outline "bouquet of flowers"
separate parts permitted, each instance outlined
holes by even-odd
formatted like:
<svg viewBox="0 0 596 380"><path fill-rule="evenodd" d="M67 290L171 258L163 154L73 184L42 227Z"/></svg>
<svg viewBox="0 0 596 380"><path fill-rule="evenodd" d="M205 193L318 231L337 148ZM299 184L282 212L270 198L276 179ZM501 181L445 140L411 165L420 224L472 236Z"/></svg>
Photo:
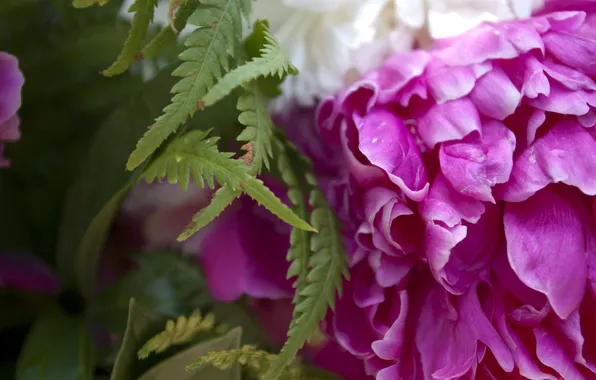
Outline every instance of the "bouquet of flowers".
<svg viewBox="0 0 596 380"><path fill-rule="evenodd" d="M204 0L4 0L0 5L0 254L0 379L26 380L344 379L349 380L596 379L596 0Z"/></svg>

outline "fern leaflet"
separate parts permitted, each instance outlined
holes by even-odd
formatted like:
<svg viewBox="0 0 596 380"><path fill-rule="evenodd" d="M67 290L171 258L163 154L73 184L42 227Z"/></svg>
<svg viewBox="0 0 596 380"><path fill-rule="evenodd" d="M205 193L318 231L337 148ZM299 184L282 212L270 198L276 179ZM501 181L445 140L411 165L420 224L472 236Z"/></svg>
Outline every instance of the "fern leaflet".
<svg viewBox="0 0 596 380"><path fill-rule="evenodd" d="M199 311L195 310L188 318L184 316L178 317L176 321L168 320L163 331L146 342L138 352L139 359L145 359L152 353L161 353L165 351L171 346L184 344L192 342L200 333L214 330L215 326L215 318L213 314L207 314L204 318Z"/></svg>
<svg viewBox="0 0 596 380"><path fill-rule="evenodd" d="M276 139L276 153L278 169L282 176L282 179L288 188L288 197L294 206L293 211L302 218L307 219L309 215L308 207L306 201L308 190L303 189L301 185L304 181L300 181L299 177L300 173L304 171L302 167L295 167L304 163L302 157L298 151L284 139ZM298 277L292 286L296 289L305 289L309 268L309 261L311 257L310 234L306 231L293 228L290 237L290 247L288 251L287 260L291 263L288 271L287 278ZM296 305L301 303L304 299L299 290L294 292L294 297L292 302Z"/></svg>
<svg viewBox="0 0 596 380"><path fill-rule="evenodd" d="M223 71L229 71L229 55L234 55L238 41L241 37L242 25L241 11L236 0L204 0L189 18L187 22L200 27L189 35L185 41L185 45L188 49L180 54L180 59L184 61L172 74L183 78L172 89L174 95L170 104L164 108L164 114L157 118L155 123L138 142L127 163L127 169L132 170L138 166L152 154L166 139L173 132L199 109L201 109L200 99L205 95L214 82L222 77Z"/></svg>
<svg viewBox="0 0 596 380"><path fill-rule="evenodd" d="M309 172L304 176L311 187L310 203L314 210L311 215L311 223L320 232L311 237L311 248L314 253L310 261L312 267L306 281L301 281L300 277L305 271L302 259L298 265L294 264L294 268L290 268L289 274L293 275L297 272L299 276L297 294L294 299L295 304L292 321L289 328L287 340L276 360L265 374L264 379L278 379L286 367L290 364L304 344L317 330L319 323L325 316L329 307L334 309L336 293L341 295L342 283L342 277L348 278L347 256L343 247L339 224L322 193L314 176ZM293 241L291 250L295 250L300 241ZM306 255L304 250L300 255Z"/></svg>
<svg viewBox="0 0 596 380"><path fill-rule="evenodd" d="M297 74L298 70L294 67L277 42L270 32L265 22L257 22L255 25L256 33L263 33L264 43L260 50L260 56L254 58L245 64L237 67L228 73L213 87L209 91L202 99L205 107L210 106L214 104L232 92L234 89L246 84L260 77L273 76L277 75L280 79L287 74Z"/></svg>
<svg viewBox="0 0 596 380"><path fill-rule="evenodd" d="M164 27L141 51L141 55L144 59L156 57L164 48L176 43L177 33L172 27ZM196 1L189 1L185 4L180 4L174 21L174 25L177 31L181 31L186 26L188 19L197 7Z"/></svg>
<svg viewBox="0 0 596 380"><path fill-rule="evenodd" d="M194 215L191 222L181 234L177 237L177 241L185 241L211 222L224 211L224 209L228 206L237 198L241 195L241 191L237 190L232 190L228 187L222 187L217 190L209 204Z"/></svg>
<svg viewBox="0 0 596 380"><path fill-rule="evenodd" d="M126 71L137 55L140 51L148 30L150 24L153 18L155 8L157 5L157 0L136 0L128 10L130 12L135 12L129 34L121 52L113 64L102 72L103 75L108 77L118 75Z"/></svg>
<svg viewBox="0 0 596 380"><path fill-rule="evenodd" d="M272 145L274 126L268 111L268 100L259 88L257 82L252 82L247 88L247 92L240 97L237 104L237 108L241 113L238 118L239 122L246 127L242 133L237 137L237 140L252 143L253 150L252 155L251 164L257 174L261 171L263 164L269 169L270 164L269 158L273 156Z"/></svg>
<svg viewBox="0 0 596 380"><path fill-rule="evenodd" d="M241 161L231 158L233 153L219 152L215 144L219 139L215 137L206 138L209 132L203 131L191 131L168 145L162 154L149 164L142 176L149 182L167 177L168 183L176 183L186 190L190 181L191 176L198 186L204 187L205 181L212 190L215 186L214 179L223 187L228 187L233 191L240 189L271 212L290 225L310 231L314 230L308 223L298 217L259 180L250 175L250 168Z"/></svg>
<svg viewBox="0 0 596 380"><path fill-rule="evenodd" d="M255 346L251 345L244 345L242 348L223 351L216 351L210 352L198 359L194 362L187 366L187 371L195 371L203 365L210 364L221 370L227 369L238 363L250 369L253 374L258 377L267 370L274 361L276 356L270 353L261 350L257 350ZM301 368L297 365L286 369L282 375L283 379L300 379Z"/></svg>

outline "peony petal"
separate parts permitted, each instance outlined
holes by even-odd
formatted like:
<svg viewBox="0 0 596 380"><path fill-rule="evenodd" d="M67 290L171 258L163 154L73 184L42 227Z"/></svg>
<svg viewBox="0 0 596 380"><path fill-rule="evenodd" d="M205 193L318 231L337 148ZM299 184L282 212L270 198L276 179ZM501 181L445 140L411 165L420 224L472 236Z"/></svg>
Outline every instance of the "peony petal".
<svg viewBox="0 0 596 380"><path fill-rule="evenodd" d="M550 84L548 79L544 72L544 66L537 58L531 55L529 55L523 58L522 64L524 68L524 73L521 94L526 97L534 99L541 95L548 96L550 93Z"/></svg>
<svg viewBox="0 0 596 380"><path fill-rule="evenodd" d="M534 329L534 333L536 340L536 354L539 360L546 365L554 369L562 378L567 380L584 379L584 376L580 373L559 342L543 327L538 327Z"/></svg>
<svg viewBox="0 0 596 380"><path fill-rule="evenodd" d="M496 184L506 182L509 178L513 165L513 152L515 148L515 135L499 122L493 121L484 124L482 138L477 134L469 135L457 142L447 142L441 145L439 156L442 172L450 182L454 189L467 196L482 201L495 202L492 193L492 187Z"/></svg>
<svg viewBox="0 0 596 380"><path fill-rule="evenodd" d="M333 331L338 343L346 350L354 355L366 357L373 353L371 346L372 342L377 339L377 333L373 328L369 320L366 310L359 307L353 302L353 287L352 282L347 281L345 285L342 296L337 301L333 321ZM359 271L358 266L352 271ZM360 326L355 330L352 326Z"/></svg>
<svg viewBox="0 0 596 380"><path fill-rule="evenodd" d="M596 141L591 137L590 133L575 121L566 120L560 122L551 128L545 135L538 139L517 158L514 164L510 180L502 189L502 198L507 201L514 202L522 201L549 184L561 182L578 188L584 193L590 195L596 195Z"/></svg>
<svg viewBox="0 0 596 380"><path fill-rule="evenodd" d="M408 298L407 291L404 290L399 293L399 316L394 319L394 323L385 334L382 339L374 341L371 346L376 355L383 360L395 361L400 359L405 341L405 331L408 312Z"/></svg>
<svg viewBox="0 0 596 380"><path fill-rule="evenodd" d="M378 99L380 103L387 103L393 100L398 92L404 88L409 83L416 78L422 75L426 66L430 60L430 56L425 50L416 50L415 51L393 56L386 60L382 66L374 76L375 81L379 83L379 94Z"/></svg>
<svg viewBox="0 0 596 380"><path fill-rule="evenodd" d="M533 99L526 99L525 102L532 106L545 111L557 113L565 115L585 115L590 109L588 104L589 100L583 91L570 90L557 83L551 83L549 95L539 95Z"/></svg>
<svg viewBox="0 0 596 380"><path fill-rule="evenodd" d="M513 84L509 78L501 68L496 67L488 73L479 79L470 94L470 98L480 112L485 116L499 120L503 120L514 112L520 103L521 99L521 94Z"/></svg>
<svg viewBox="0 0 596 380"><path fill-rule="evenodd" d="M529 352L524 342L520 337L511 327L507 321L505 312L504 303L505 291L499 286L495 288L497 296L497 300L495 308L495 314L493 323L506 344L509 348L514 359L516 367L520 375L530 379L553 380L557 380L557 378L549 374L542 372L534 357Z"/></svg>
<svg viewBox="0 0 596 380"><path fill-rule="evenodd" d="M358 146L363 155L374 165L384 170L389 176L390 180L396 184L409 197L416 200L421 200L426 194L428 183L425 166L422 161L421 155L415 140L402 121L387 109L378 108L368 113L357 127L359 131L359 139Z"/></svg>
<svg viewBox="0 0 596 380"><path fill-rule="evenodd" d="M466 234L466 238L453 247L449 256L449 260L441 271L436 274L440 281L446 289L455 294L462 294L471 286L475 284L483 277L482 274L488 271L488 263L494 251L497 242L500 220L500 207L493 205L487 205L485 212L476 224L465 224L467 228Z"/></svg>
<svg viewBox="0 0 596 380"><path fill-rule="evenodd" d="M594 40L589 38L564 31L553 31L542 36L546 49L546 51L566 66L580 70L589 75L596 75L596 69L593 63L596 59L596 44Z"/></svg>
<svg viewBox="0 0 596 380"><path fill-rule="evenodd" d="M426 79L430 92L438 104L448 101L458 99L469 94L474 87L477 78L472 67L466 66L458 66L456 67L444 67L433 69L432 71L428 70Z"/></svg>
<svg viewBox="0 0 596 380"><path fill-rule="evenodd" d="M417 260L411 255L407 255L403 257L393 257L377 251L371 253L369 256L369 264L375 272L376 280L379 285L384 288L395 286L399 286L404 283Z"/></svg>
<svg viewBox="0 0 596 380"><path fill-rule="evenodd" d="M465 374L476 365L477 342L480 341L488 346L503 369L509 372L513 370L514 363L510 351L491 325L482 308L474 287L457 299L456 303L452 304L444 290L435 286L426 299L418 321L416 333L416 345L420 353L426 378L441 379L449 379L456 378Z"/></svg>
<svg viewBox="0 0 596 380"><path fill-rule="evenodd" d="M579 305L584 294L587 276L586 248L582 222L570 203L551 190L545 189L522 203L508 203L505 208L504 222L508 257L511 267L523 283L529 287L546 295L555 312L562 318L568 317Z"/></svg>
<svg viewBox="0 0 596 380"><path fill-rule="evenodd" d="M430 107L429 110L418 119L418 132L425 144L432 148L438 143L453 140L458 140L475 131L481 134L481 127L480 120L477 109L470 100L465 98L447 102L442 104L436 104Z"/></svg>
<svg viewBox="0 0 596 380"><path fill-rule="evenodd" d="M466 65L480 63L494 59L510 59L515 57L519 54L516 48L499 29L489 24L484 24L472 30L465 34L449 40L451 43L446 46L436 50L435 55L446 64L452 66Z"/></svg>

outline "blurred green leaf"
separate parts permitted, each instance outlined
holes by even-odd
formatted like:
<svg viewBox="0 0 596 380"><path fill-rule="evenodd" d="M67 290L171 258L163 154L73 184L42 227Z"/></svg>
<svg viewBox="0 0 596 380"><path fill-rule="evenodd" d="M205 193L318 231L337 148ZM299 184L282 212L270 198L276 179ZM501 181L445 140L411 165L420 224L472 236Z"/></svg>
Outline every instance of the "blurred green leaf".
<svg viewBox="0 0 596 380"><path fill-rule="evenodd" d="M186 367L191 363L208 352L235 349L240 347L242 335L242 329L238 327L231 330L226 334L220 337L199 343L177 354L172 356L153 367L142 375L138 380L161 380L165 379L188 380L241 380L241 375L240 368L237 363L227 370L220 370L210 365L206 365L194 372L187 372Z"/></svg>
<svg viewBox="0 0 596 380"><path fill-rule="evenodd" d="M211 302L211 298L207 292L204 280L196 264L185 258L172 252L162 253L142 253L138 255L139 268L126 275L103 295L99 298L100 320L112 330L117 331L121 329L130 298L134 298L143 305L171 317L176 317L180 315L189 314L193 309L202 307Z"/></svg>
<svg viewBox="0 0 596 380"><path fill-rule="evenodd" d="M126 329L120 350L117 356L111 375L110 380L130 380L135 378L135 367L137 363L137 352L147 340L162 330L164 323L169 319L165 316L139 305L134 299L130 299L129 304L128 319Z"/></svg>
<svg viewBox="0 0 596 380"><path fill-rule="evenodd" d="M128 186L132 185L132 175L124 170L124 166L130 152L151 121L168 101L169 89L174 81L165 73L152 80L143 93L133 97L129 102L112 113L104 122L94 137L88 152L88 156L78 179L69 189L64 207L58 247L58 271L68 287L77 284L87 298L91 295L95 278L95 271L108 229L121 201L127 193Z"/></svg>
<svg viewBox="0 0 596 380"><path fill-rule="evenodd" d="M16 380L91 380L94 372L94 355L92 342L87 332L87 327L82 319L68 315L60 310L55 310L41 316L33 326L28 335L18 360Z"/></svg>

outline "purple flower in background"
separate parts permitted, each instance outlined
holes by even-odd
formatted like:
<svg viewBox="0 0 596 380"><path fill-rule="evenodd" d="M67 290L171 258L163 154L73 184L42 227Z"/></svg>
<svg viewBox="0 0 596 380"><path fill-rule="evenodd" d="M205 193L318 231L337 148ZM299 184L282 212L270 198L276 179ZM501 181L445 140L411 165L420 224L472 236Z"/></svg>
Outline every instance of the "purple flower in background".
<svg viewBox="0 0 596 380"><path fill-rule="evenodd" d="M24 83L24 77L19 69L17 59L13 56L6 53L0 52L0 167L5 167L9 165L9 161L2 155L3 151L3 141L15 141L20 138L19 123L19 119L17 112L21 105L21 90Z"/></svg>
<svg viewBox="0 0 596 380"><path fill-rule="evenodd" d="M61 287L59 280L46 263L36 256L26 253L1 252L0 255L0 288L13 291L23 291L35 293L41 293L56 296L59 294Z"/></svg>
<svg viewBox="0 0 596 380"><path fill-rule="evenodd" d="M516 22L483 25L463 35L437 42L432 50L399 54L387 60L382 67L319 106L316 121L326 146L340 151L344 164L336 179L350 200L337 211L347 227L352 278L325 325L341 347L365 361L367 374L380 380L399 379L493 379L516 378L543 379L596 379L596 223L594 209L596 190L596 16L592 3L574 2L564 10ZM332 198L337 197L337 188L328 188ZM555 1L546 6L556 10Z"/></svg>
<svg viewBox="0 0 596 380"><path fill-rule="evenodd" d="M207 227L188 240L176 247L196 259L201 266L211 294L219 301L233 301L245 294L255 298L278 299L291 297L292 291L291 280L285 279L289 264L285 258L289 245L290 227L280 222L265 209L244 194L229 207ZM165 183L141 184L135 188L123 206L123 214L129 225L141 225L141 249L147 251L159 249L177 244L176 238L190 222L193 215L208 204L213 193L211 190L194 187L185 192L176 186ZM270 179L265 179L265 183L278 197L285 198L285 191L278 183Z"/></svg>

